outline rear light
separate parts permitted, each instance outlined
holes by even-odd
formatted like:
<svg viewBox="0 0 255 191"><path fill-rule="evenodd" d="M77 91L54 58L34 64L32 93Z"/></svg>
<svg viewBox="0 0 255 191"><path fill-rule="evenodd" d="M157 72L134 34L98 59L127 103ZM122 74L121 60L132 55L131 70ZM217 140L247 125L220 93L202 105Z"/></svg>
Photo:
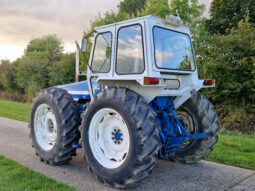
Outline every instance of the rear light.
<svg viewBox="0 0 255 191"><path fill-rule="evenodd" d="M210 79L208 80L204 80L203 83L204 86L215 86L215 80Z"/></svg>
<svg viewBox="0 0 255 191"><path fill-rule="evenodd" d="M144 77L144 85L158 85L160 83L160 79L159 78L151 77Z"/></svg>

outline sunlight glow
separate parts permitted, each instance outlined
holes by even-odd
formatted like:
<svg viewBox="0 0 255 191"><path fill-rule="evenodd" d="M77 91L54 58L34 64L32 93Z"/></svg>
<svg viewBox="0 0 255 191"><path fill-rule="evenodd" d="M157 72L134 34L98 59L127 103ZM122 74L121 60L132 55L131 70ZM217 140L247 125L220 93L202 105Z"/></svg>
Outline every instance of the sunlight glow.
<svg viewBox="0 0 255 191"><path fill-rule="evenodd" d="M23 46L7 45L0 45L0 60L4 59L8 59L12 61L16 60L17 58L22 56L24 52L24 48Z"/></svg>

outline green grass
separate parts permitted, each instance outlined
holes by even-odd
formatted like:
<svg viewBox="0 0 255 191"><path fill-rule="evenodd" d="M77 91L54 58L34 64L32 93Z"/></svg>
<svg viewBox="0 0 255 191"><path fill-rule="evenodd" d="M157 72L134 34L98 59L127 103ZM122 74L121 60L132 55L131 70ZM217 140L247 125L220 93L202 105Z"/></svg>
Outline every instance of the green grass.
<svg viewBox="0 0 255 191"><path fill-rule="evenodd" d="M9 118L19 120L28 122L27 121L29 120L29 116L31 105L32 104L24 103L15 102L11 101L3 100L0 99L0 116Z"/></svg>
<svg viewBox="0 0 255 191"><path fill-rule="evenodd" d="M219 136L219 140L215 147L214 151L208 156L207 160L211 161L239 167L255 170L255 135L232 134L229 133L221 133Z"/></svg>
<svg viewBox="0 0 255 191"><path fill-rule="evenodd" d="M36 173L25 167L24 167L17 163L4 157L0 156L0 190L3 191L33 191L37 190L44 191L75 191L77 190L65 184L57 182L54 180L43 175L39 173Z"/></svg>

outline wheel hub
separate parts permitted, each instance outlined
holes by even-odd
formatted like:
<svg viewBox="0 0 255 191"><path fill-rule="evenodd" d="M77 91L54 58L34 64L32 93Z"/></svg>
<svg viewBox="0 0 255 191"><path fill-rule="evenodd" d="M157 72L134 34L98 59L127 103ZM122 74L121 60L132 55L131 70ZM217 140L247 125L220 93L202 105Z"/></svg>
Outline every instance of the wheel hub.
<svg viewBox="0 0 255 191"><path fill-rule="evenodd" d="M123 138L123 134L120 129L114 129L114 131L112 133L112 140L113 140L115 144L121 144L123 140L122 136Z"/></svg>
<svg viewBox="0 0 255 191"><path fill-rule="evenodd" d="M50 133L53 133L54 129L54 125L52 120L50 119L48 119L48 124L47 122L48 130Z"/></svg>
<svg viewBox="0 0 255 191"><path fill-rule="evenodd" d="M188 132L192 134L195 133L195 126L193 118L191 114L187 111L183 109L178 111L177 110L177 115L179 119L183 125L188 131Z"/></svg>
<svg viewBox="0 0 255 191"><path fill-rule="evenodd" d="M196 126L192 116L189 111L188 111L184 109L181 109L177 111L177 115L184 128L191 134L197 133L196 132ZM189 146L192 142L191 140L188 140L183 143L182 148L183 149Z"/></svg>

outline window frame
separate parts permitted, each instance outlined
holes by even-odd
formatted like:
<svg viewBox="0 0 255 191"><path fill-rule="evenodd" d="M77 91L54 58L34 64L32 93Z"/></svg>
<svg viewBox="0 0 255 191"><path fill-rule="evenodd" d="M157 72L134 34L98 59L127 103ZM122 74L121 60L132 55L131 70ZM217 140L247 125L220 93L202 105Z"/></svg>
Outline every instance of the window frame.
<svg viewBox="0 0 255 191"><path fill-rule="evenodd" d="M91 72L96 73L109 73L111 71L112 65L112 60L113 44L113 35L111 31L105 31L107 32L102 32L97 34L95 38L95 42L93 46L93 50L91 64L90 66ZM97 42L97 39L99 35L106 34L106 33L110 33L111 37L111 51L110 62L110 66L108 71L106 72L102 72L94 71L93 68L94 55Z"/></svg>
<svg viewBox="0 0 255 191"><path fill-rule="evenodd" d="M117 31L117 37L116 48L115 55L116 53L115 64L115 73L119 75L133 75L142 74L144 73L146 69L145 66L146 68L145 61L145 54L144 50L145 50L144 44L144 40L143 27L140 23L134 23L136 24L132 24L119 27ZM119 32L121 29L130 27L132 26L139 26L141 29L142 44L143 60L143 71L140 73L118 73L117 68L117 67L118 61L117 63L118 57L118 52L119 36Z"/></svg>
<svg viewBox="0 0 255 191"><path fill-rule="evenodd" d="M176 71L193 72L195 72L197 68L195 57L192 41L189 34L182 32L171 29L156 25L154 25L152 29L153 44L153 48L154 50L153 49L154 61L155 65L157 68L158 69L168 70L169 72L169 70ZM169 68L159 67L157 64L156 56L155 37L155 31L154 33L155 28L159 28L164 30L168 30L174 32L186 35L189 38L190 42L192 55L194 63L194 67L193 71L192 69L188 70L190 69L179 69Z"/></svg>

